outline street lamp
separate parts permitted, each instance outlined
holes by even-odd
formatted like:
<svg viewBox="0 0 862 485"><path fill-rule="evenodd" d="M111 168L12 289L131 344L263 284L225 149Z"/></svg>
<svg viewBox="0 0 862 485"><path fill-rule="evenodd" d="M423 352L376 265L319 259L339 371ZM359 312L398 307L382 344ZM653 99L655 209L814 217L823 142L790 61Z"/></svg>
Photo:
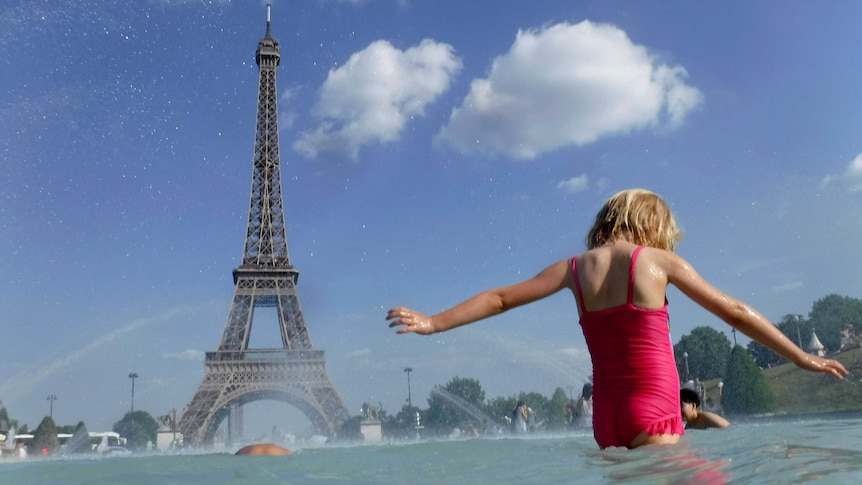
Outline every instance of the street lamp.
<svg viewBox="0 0 862 485"><path fill-rule="evenodd" d="M411 389L410 378L410 373L413 371L412 367L406 367L403 371L407 374L408 390L408 405L411 409L412 407Z"/></svg>
<svg viewBox="0 0 862 485"><path fill-rule="evenodd" d="M131 412L133 415L134 411L134 395L135 383L135 379L139 377L139 376L136 372L132 371L131 370L128 376L131 380L132 383L131 388Z"/></svg>
<svg viewBox="0 0 862 485"><path fill-rule="evenodd" d="M139 377L137 373L131 370L128 376L132 380L131 393L131 410L130 417L131 427L129 433L129 438L133 437L135 431L134 420L134 389L135 379Z"/></svg>
<svg viewBox="0 0 862 485"><path fill-rule="evenodd" d="M57 396L53 394L52 394L47 397L47 398L50 402L49 417L53 418L53 403L56 399L57 401Z"/></svg>
<svg viewBox="0 0 862 485"><path fill-rule="evenodd" d="M685 380L688 381L690 376L688 358L688 353L683 351L683 355L685 363L685 371L686 369L685 376Z"/></svg>
<svg viewBox="0 0 862 485"><path fill-rule="evenodd" d="M719 414L723 414L723 392L724 382L720 380L717 384L719 392Z"/></svg>
<svg viewBox="0 0 862 485"><path fill-rule="evenodd" d="M798 344L799 344L799 348L802 349L803 345L801 340L801 336L799 328L799 323L801 315L797 314L793 314L792 317L796 325Z"/></svg>
<svg viewBox="0 0 862 485"><path fill-rule="evenodd" d="M736 333L737 332L736 328L734 328L730 331L732 331L734 343L734 348L737 344Z"/></svg>

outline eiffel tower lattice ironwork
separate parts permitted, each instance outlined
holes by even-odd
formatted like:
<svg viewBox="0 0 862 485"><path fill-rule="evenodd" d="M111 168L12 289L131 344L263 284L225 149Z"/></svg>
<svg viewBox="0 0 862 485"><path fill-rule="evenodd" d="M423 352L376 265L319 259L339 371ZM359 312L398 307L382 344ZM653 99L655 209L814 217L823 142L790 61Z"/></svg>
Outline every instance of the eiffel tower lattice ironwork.
<svg viewBox="0 0 862 485"><path fill-rule="evenodd" d="M233 271L235 291L231 308L217 351L206 353L204 378L182 414L179 425L186 444L209 445L222 421L228 417L228 440L242 435L242 406L249 402L268 399L282 401L294 406L305 415L320 434L334 436L341 424L349 418L349 411L326 373L324 352L313 347L300 306L296 288L299 272L291 265L288 253L281 187L277 108L276 69L280 62L279 44L270 34L270 11L268 5L266 34L259 42L255 57L260 71L250 210L242 264ZM281 332L282 348L248 349L255 308L275 307Z"/></svg>

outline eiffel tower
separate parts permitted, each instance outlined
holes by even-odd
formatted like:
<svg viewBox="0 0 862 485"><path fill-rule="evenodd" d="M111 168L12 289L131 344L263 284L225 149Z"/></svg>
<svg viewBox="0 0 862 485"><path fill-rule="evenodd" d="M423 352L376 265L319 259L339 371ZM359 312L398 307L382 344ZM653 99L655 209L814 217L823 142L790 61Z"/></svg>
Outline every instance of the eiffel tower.
<svg viewBox="0 0 862 485"><path fill-rule="evenodd" d="M299 271L291 265L288 253L281 187L277 108L276 69L280 62L279 44L270 33L270 8L268 4L266 34L259 42L255 57L260 73L250 209L242 264L233 271L235 291L232 305L217 351L206 353L204 378L182 414L179 424L185 442L192 445L210 445L222 421L227 417L228 441L242 436L242 406L249 402L268 399L282 401L294 406L308 418L319 434L334 437L341 424L349 418L349 411L326 374L324 352L313 347L299 303L296 287ZM248 349L255 308L275 306L281 333L281 348Z"/></svg>

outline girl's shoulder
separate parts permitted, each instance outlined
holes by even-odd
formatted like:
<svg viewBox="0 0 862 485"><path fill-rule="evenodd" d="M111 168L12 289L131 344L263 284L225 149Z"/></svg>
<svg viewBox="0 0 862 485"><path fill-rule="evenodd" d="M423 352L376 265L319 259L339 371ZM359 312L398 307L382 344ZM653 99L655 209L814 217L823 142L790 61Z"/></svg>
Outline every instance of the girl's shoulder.
<svg viewBox="0 0 862 485"><path fill-rule="evenodd" d="M638 266L646 265L652 268L652 271L657 271L665 275L672 282L681 278L691 278L691 276L697 274L692 265L685 259L674 252L662 249L645 246L638 258Z"/></svg>
<svg viewBox="0 0 862 485"><path fill-rule="evenodd" d="M638 261L646 260L660 264L678 264L685 261L674 252L649 246L642 246L638 256Z"/></svg>

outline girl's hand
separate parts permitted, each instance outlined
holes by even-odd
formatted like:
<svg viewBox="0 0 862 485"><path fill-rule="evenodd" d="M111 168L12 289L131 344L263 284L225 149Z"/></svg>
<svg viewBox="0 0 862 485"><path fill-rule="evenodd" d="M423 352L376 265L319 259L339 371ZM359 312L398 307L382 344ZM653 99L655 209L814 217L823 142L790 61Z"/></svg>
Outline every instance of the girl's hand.
<svg viewBox="0 0 862 485"><path fill-rule="evenodd" d="M402 307L397 307L389 310L386 319L389 320L389 327L392 328L403 325L403 328L399 328L395 333L402 334L410 332L426 335L430 335L435 331L433 326L431 317L425 315L419 312Z"/></svg>
<svg viewBox="0 0 862 485"><path fill-rule="evenodd" d="M806 354L800 361L796 362L797 367L804 369L817 372L821 372L833 375L836 379L843 379L843 376L848 374L848 372L842 363L834 359L826 359L810 354Z"/></svg>

